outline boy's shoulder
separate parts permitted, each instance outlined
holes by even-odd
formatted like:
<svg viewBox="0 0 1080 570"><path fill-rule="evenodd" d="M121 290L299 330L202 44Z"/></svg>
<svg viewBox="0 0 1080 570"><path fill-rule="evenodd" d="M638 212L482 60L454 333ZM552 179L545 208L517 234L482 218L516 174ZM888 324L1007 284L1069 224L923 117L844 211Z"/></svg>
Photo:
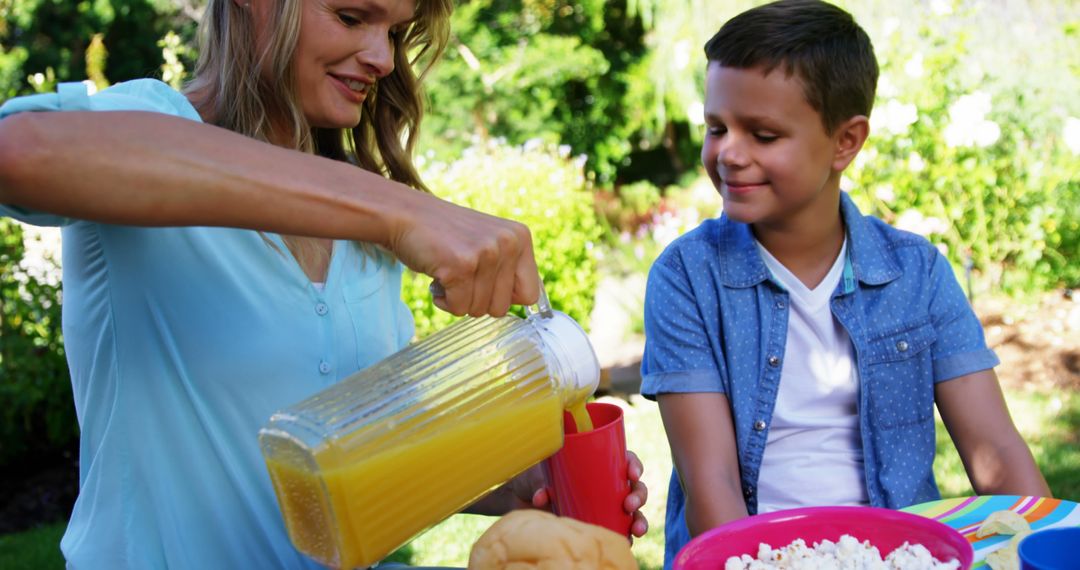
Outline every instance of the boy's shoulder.
<svg viewBox="0 0 1080 570"><path fill-rule="evenodd" d="M925 237L890 225L876 216L860 214L854 204L845 199L845 222L848 228L849 246L851 250L857 277L869 283L883 284L903 274L922 274L936 263L938 257L942 255L938 248Z"/></svg>

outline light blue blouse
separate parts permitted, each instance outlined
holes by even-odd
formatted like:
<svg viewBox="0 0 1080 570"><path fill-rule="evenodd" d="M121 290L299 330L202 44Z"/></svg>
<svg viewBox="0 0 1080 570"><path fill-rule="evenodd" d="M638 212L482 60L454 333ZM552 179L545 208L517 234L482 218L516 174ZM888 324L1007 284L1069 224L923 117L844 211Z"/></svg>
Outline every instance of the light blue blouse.
<svg viewBox="0 0 1080 570"><path fill-rule="evenodd" d="M405 346L413 334L413 319L400 298L401 265L368 258L354 242L336 241L324 291L313 287L278 235L265 233L273 248L255 231L208 227L140 228L68 219L1 205L0 214L34 224L63 226L63 330L81 433L80 492L61 546L70 568L297 568L317 566L294 549L288 539L258 444L257 431L274 411L294 403ZM185 97L159 81L137 80L88 96L83 84L62 84L57 93L13 99L0 107L0 119L21 111L142 110L201 120ZM69 152L94 152L94 148L70 148Z"/></svg>

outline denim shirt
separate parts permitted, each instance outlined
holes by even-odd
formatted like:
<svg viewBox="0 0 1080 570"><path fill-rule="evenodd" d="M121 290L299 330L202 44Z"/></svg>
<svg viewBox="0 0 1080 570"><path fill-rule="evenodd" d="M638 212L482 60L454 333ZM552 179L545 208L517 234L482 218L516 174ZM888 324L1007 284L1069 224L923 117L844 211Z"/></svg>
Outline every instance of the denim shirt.
<svg viewBox="0 0 1080 570"><path fill-rule="evenodd" d="M983 331L947 261L933 245L920 236L894 229L878 219L862 215L846 193L841 195L841 213L848 237L849 253L843 277L830 299L832 313L853 341L860 380L858 406L866 485L871 505L893 509L940 498L931 467L935 453L934 384L993 367L1000 361L985 343ZM750 227L724 217L706 221L674 242L659 257L650 271L645 302L646 345L642 365L642 394L651 399L666 393L714 392L727 395L733 417L743 493L748 513L757 514L757 484L784 361L790 296L771 275L757 251ZM667 503L665 568L690 538L685 521L685 496L673 469Z"/></svg>

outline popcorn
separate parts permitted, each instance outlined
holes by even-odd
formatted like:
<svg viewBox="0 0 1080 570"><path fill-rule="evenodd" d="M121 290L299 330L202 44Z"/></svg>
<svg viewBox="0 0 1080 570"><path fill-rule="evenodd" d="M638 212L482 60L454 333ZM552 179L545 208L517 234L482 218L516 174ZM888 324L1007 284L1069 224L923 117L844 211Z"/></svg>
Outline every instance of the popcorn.
<svg viewBox="0 0 1080 570"><path fill-rule="evenodd" d="M760 543L756 558L747 554L729 557L723 570L958 570L959 560L939 561L922 545L905 543L883 559L879 550L868 541L861 541L845 533L836 543L826 540L816 543L810 548L803 539L797 539L785 547L774 549L768 544Z"/></svg>

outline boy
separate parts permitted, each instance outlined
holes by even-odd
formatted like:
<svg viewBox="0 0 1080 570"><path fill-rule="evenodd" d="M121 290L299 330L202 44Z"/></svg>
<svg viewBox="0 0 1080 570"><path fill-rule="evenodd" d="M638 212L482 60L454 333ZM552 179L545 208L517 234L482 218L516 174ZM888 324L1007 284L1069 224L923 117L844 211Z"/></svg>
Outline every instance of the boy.
<svg viewBox="0 0 1080 570"><path fill-rule="evenodd" d="M939 498L932 471L935 449L934 404L938 407L977 493L1050 496L1049 489L1010 418L993 367L998 363L945 258L926 240L862 215L839 187L840 176L866 141L878 70L869 37L844 10L816 0L784 0L754 8L730 20L704 47L708 58L705 111L707 130L702 162L723 199L724 214L679 238L659 257L649 274L645 311L646 347L642 366L643 394L658 401L674 460L667 512L666 565L692 536L748 514L812 505L869 505L898 508Z"/></svg>

